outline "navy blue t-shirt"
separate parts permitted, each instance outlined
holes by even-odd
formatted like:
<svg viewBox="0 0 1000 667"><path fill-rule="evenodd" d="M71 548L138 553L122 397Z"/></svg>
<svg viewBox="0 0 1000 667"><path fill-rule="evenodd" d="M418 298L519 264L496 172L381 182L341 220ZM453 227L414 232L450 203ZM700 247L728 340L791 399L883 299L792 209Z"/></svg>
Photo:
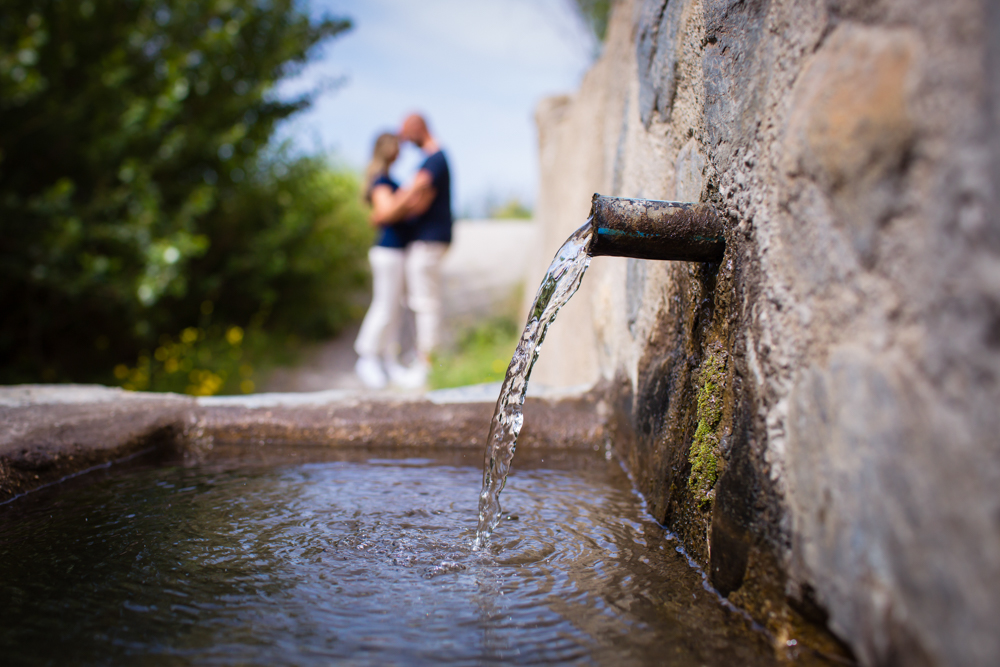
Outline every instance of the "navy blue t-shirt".
<svg viewBox="0 0 1000 667"><path fill-rule="evenodd" d="M387 225L380 225L378 234L374 245L383 247L403 249L407 246L412 235L412 226L405 221ZM390 187L393 193L398 189L399 185L386 174L382 174L372 182L371 189L381 185L386 185Z"/></svg>
<svg viewBox="0 0 1000 667"><path fill-rule="evenodd" d="M435 198L426 212L416 218L413 231L413 240L451 242L453 221L451 208L450 183L450 175L447 161L442 150L427 157L421 167L432 175L432 185L436 192Z"/></svg>

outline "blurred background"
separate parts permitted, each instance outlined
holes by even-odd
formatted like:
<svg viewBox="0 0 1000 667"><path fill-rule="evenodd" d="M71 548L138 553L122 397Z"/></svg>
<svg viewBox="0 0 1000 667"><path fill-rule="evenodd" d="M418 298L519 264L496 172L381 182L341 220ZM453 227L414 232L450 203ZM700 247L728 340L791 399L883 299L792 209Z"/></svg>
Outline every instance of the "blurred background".
<svg viewBox="0 0 1000 667"><path fill-rule="evenodd" d="M530 218L538 175L533 110L542 97L573 90L601 47L610 1L586 0L377 0L296 2L292 0L0 0L0 383L96 382L134 389L198 394L251 393L264 387L317 389L290 381L288 369L323 364L323 342L346 337L367 306L369 281L366 253L373 237L361 197L361 173L376 133L394 128L409 111L424 112L452 162L454 213L467 219ZM508 306L486 317L474 308L455 319L432 384L448 386L501 378L517 332L517 294L511 293ZM502 273L503 256L474 262L493 232L459 233L454 250L456 270ZM394 175L405 182L420 161L412 149L397 164ZM500 236L530 243L530 232L502 231Z"/></svg>

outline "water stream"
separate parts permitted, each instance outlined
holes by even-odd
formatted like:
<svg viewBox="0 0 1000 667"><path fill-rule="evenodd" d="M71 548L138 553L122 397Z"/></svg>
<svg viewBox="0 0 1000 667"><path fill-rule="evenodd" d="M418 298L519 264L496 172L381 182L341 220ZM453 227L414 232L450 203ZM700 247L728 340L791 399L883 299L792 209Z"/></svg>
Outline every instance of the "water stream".
<svg viewBox="0 0 1000 667"><path fill-rule="evenodd" d="M487 544L502 515L499 497L505 485L523 421L522 408L531 371L538 356L547 330L559 311L577 290L590 262L588 250L592 237L591 220L572 234L557 252L540 285L532 305L528 320L507 370L491 423L484 464L482 489L479 497L478 524L474 545L478 550Z"/></svg>

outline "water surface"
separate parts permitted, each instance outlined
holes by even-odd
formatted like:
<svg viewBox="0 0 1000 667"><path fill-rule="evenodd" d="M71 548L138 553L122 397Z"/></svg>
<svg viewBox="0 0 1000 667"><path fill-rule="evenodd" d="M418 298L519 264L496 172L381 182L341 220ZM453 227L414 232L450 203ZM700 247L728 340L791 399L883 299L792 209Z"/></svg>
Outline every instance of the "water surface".
<svg viewBox="0 0 1000 667"><path fill-rule="evenodd" d="M0 507L0 651L6 664L297 664L577 664L740 665L774 664L767 638L753 631L741 616L724 608L643 509L621 470L596 455L529 461L511 475L502 528L487 549L472 550L478 515L469 505L482 480L477 466L422 459L380 459L288 465L174 465L93 476L87 482L35 493Z"/></svg>

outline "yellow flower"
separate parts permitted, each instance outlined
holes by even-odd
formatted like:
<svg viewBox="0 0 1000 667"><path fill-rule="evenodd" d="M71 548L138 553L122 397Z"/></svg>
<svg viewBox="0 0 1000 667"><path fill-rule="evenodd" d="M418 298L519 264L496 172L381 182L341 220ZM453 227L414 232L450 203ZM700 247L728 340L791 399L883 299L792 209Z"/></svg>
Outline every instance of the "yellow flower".
<svg viewBox="0 0 1000 667"><path fill-rule="evenodd" d="M232 326L226 333L226 338L229 343L234 346L239 344L243 340L244 333L241 327L237 326Z"/></svg>

